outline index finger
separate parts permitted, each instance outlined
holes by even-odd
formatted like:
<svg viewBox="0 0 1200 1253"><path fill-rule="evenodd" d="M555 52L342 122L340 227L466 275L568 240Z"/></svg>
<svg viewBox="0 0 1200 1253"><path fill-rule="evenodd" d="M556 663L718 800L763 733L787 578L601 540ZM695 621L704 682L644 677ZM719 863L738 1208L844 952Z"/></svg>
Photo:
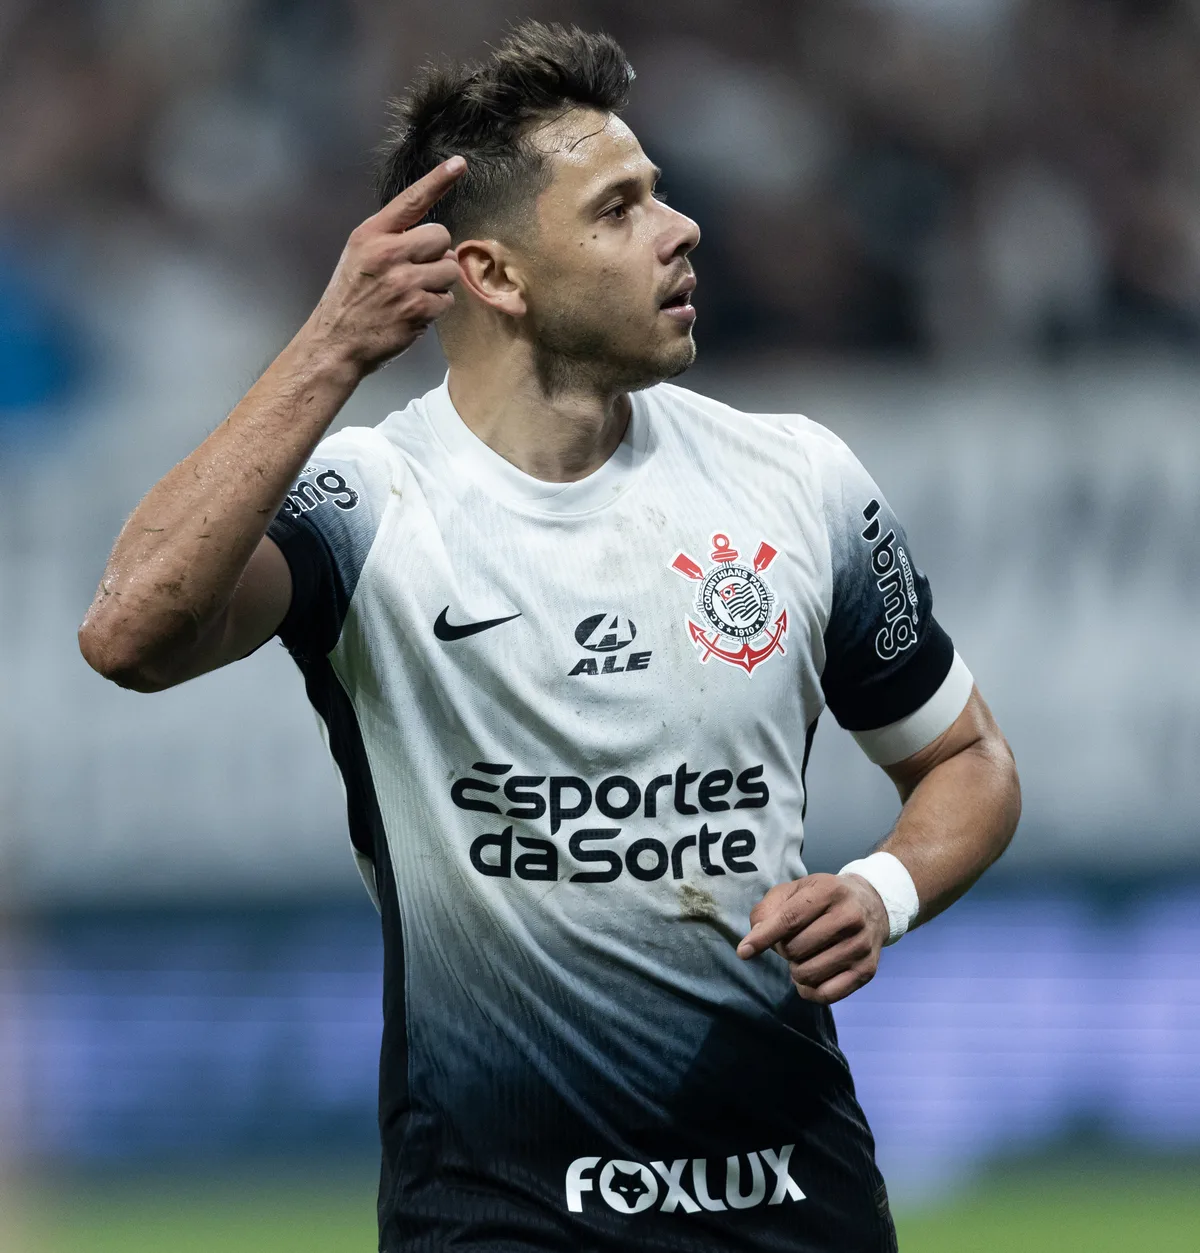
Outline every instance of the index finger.
<svg viewBox="0 0 1200 1253"><path fill-rule="evenodd" d="M826 892L820 890L820 885L801 880L793 884L779 885L769 891L760 904L766 907L763 917L756 921L737 947L737 955L742 958L752 957L768 949L781 940L797 933L809 925L825 912L830 903ZM792 892L779 892L780 887L793 887ZM770 900L773 893L779 897L777 903Z"/></svg>
<svg viewBox="0 0 1200 1253"><path fill-rule="evenodd" d="M425 215L463 174L467 167L465 159L460 156L453 156L396 195L393 199L376 213L375 219L386 231L401 232L419 222Z"/></svg>

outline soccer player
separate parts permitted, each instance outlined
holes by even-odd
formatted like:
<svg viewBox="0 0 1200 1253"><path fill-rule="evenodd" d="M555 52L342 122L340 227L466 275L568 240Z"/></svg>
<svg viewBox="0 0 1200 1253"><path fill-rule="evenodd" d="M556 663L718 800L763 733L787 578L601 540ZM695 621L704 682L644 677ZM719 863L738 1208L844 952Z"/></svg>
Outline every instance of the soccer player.
<svg viewBox="0 0 1200 1253"><path fill-rule="evenodd" d="M692 364L697 226L656 193L659 173L620 116L633 73L608 37L526 23L477 66L426 71L409 91L382 167L380 210L354 230L317 309L223 424L145 496L122 531L80 637L97 671L133 690L158 691L239 659L277 634L298 663L345 783L352 845L381 912L385 952L379 1217L381 1250L776 1250L863 1253L895 1247L886 1193L828 1007L872 978L883 946L950 905L1006 847L1018 819L1018 785L1008 747L931 608L930 588L878 487L840 439L804 417L745 414L666 382ZM807 875L801 860L806 758L825 705L897 784L904 808L880 850L834 875ZM450 369L445 383L372 427L324 433L363 376L403 351L435 320Z"/></svg>

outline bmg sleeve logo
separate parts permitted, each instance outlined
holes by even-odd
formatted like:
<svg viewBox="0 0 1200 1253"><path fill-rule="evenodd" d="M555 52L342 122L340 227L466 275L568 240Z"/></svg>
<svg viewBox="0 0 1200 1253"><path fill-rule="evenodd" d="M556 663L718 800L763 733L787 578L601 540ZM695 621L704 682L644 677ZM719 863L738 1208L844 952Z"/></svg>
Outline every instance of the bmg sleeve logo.
<svg viewBox="0 0 1200 1253"><path fill-rule="evenodd" d="M861 513L867 524L860 534L863 540L873 545L870 552L870 568L882 600L884 623L876 635L875 646L878 656L885 661L890 661L917 642L919 635L919 602L910 557L892 529L882 536L878 515L881 507L878 500L872 499Z"/></svg>

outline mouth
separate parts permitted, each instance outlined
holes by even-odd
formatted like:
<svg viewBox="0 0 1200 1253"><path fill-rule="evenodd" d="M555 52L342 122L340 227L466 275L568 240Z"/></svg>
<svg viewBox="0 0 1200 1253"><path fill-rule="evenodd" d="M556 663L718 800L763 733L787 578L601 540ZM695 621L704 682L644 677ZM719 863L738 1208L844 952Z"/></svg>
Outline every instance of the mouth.
<svg viewBox="0 0 1200 1253"><path fill-rule="evenodd" d="M697 285L696 277L692 275L681 282L660 304L660 308L665 309L686 307L691 305L691 297Z"/></svg>
<svg viewBox="0 0 1200 1253"><path fill-rule="evenodd" d="M688 275L660 304L660 311L665 312L678 319L690 321L695 318L695 309L691 302L691 298L696 286L696 279L694 275Z"/></svg>

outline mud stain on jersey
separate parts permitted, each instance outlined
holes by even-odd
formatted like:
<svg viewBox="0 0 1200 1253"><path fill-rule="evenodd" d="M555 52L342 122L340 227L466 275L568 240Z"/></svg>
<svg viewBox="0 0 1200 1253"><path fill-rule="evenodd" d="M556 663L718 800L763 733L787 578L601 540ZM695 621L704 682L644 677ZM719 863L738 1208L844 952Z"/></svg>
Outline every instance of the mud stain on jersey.
<svg viewBox="0 0 1200 1253"><path fill-rule="evenodd" d="M646 511L651 524L661 531L665 531L667 527L667 519L665 513L659 508L653 505L648 505Z"/></svg>
<svg viewBox="0 0 1200 1253"><path fill-rule="evenodd" d="M720 918L717 903L712 893L684 882L678 889L680 901L680 919L685 920L694 920L719 922Z"/></svg>
<svg viewBox="0 0 1200 1253"><path fill-rule="evenodd" d="M709 924L732 945L736 946L742 937L722 918L716 899L711 892L688 883L683 883L678 888L680 911L679 917L681 921L693 921Z"/></svg>

